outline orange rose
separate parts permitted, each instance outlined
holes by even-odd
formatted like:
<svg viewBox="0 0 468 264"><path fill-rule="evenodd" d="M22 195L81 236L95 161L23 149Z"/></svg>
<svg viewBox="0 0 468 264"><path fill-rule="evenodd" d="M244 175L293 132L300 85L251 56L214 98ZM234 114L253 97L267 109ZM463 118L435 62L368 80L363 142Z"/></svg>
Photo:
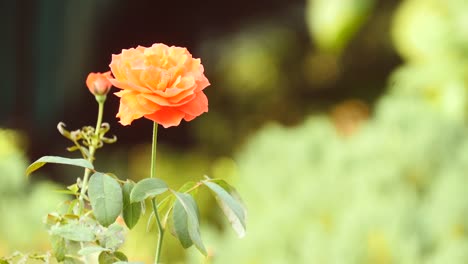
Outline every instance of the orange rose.
<svg viewBox="0 0 468 264"><path fill-rule="evenodd" d="M200 60L193 58L186 48L177 47L173 46L169 47L163 44L155 44L148 48L140 46L122 51L119 55L113 55L110 67L115 79L110 79L111 83L122 91L115 93L120 98L120 105L118 115L121 124L128 125L134 120L144 117L157 123L166 128L179 125L182 119L190 121L208 110L208 100L202 90L210 84L204 73L204 69Z"/></svg>
<svg viewBox="0 0 468 264"><path fill-rule="evenodd" d="M106 95L109 91L112 86L108 78L112 78L111 73L109 70L108 72L102 73L90 73L87 78L86 83L87 86L91 93L95 95Z"/></svg>

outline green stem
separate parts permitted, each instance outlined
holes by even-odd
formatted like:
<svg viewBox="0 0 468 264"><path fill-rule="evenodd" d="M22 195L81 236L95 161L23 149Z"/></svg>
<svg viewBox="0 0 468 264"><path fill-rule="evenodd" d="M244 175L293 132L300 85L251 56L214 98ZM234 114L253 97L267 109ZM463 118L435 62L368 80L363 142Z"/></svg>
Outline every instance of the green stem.
<svg viewBox="0 0 468 264"><path fill-rule="evenodd" d="M105 95L103 96L96 96L96 99L98 103L99 108L98 109L98 115L95 130L95 138L94 143L93 141L90 147L89 145L89 155L86 159L92 163L93 163L95 151L96 151L96 145L97 143L102 122L104 106L105 99L106 99ZM84 174L83 178L82 187L80 192L79 201L83 200L87 187L91 170L87 169L86 168Z"/></svg>
<svg viewBox="0 0 468 264"><path fill-rule="evenodd" d="M158 239L155 256L154 264L159 264L160 262L160 258L163 241L164 233L164 229L161 223L158 212L155 198L151 200L152 204L153 211L154 213L158 228ZM151 161L150 176L151 178L155 178L156 173L155 171L156 159L157 139L157 135L158 125L155 121L153 124L152 151L151 149Z"/></svg>
<svg viewBox="0 0 468 264"><path fill-rule="evenodd" d="M89 147L89 155L86 159L92 163L93 163L94 159L94 155L96 150L96 146L98 143L99 139L100 127L101 129L103 115L104 105L106 99L106 95L99 95L95 97L98 104L98 115L95 130L95 137L92 143ZM86 192L90 174L91 174L91 170L87 169L85 169L82 185L79 198L80 203L84 198ZM89 258L89 256L85 256L84 259L84 263L90 263ZM80 243L81 248L83 248L83 243ZM82 210L81 208L80 211Z"/></svg>
<svg viewBox="0 0 468 264"><path fill-rule="evenodd" d="M158 229L158 239L155 256L155 260L154 264L159 264L161 252L163 241L164 233L164 229L162 226L157 209L155 198L153 198L151 202L152 202L153 211L155 212L155 218L157 223Z"/></svg>
<svg viewBox="0 0 468 264"><path fill-rule="evenodd" d="M98 118L96 124L95 130L95 134L96 136L99 135L99 131L101 127L102 123L103 111L104 110L105 96L104 99L98 100L98 107L99 105L98 112Z"/></svg>
<svg viewBox="0 0 468 264"><path fill-rule="evenodd" d="M158 124L155 122L154 121L153 128L152 144L151 157L151 161L150 176L151 178L155 178L156 173L155 172L156 154L157 144L157 140Z"/></svg>

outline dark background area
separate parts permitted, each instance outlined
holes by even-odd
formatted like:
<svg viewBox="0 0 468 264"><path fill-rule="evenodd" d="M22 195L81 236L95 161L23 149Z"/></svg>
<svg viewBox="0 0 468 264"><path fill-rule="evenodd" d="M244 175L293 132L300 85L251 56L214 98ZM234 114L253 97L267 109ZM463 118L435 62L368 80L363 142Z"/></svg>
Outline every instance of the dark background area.
<svg viewBox="0 0 468 264"><path fill-rule="evenodd" d="M186 1L33 1L2 1L0 9L4 35L0 48L3 59L1 84L2 94L0 101L0 126L23 130L31 138L29 150L31 158L36 158L45 154L45 148L62 149L68 142L59 138L54 127L60 121L64 121L70 129L94 123L94 113L97 107L91 95L87 93L84 81L88 72L106 72L112 54L118 53L124 48L150 45L157 42L186 47L196 56L200 58L201 42L211 39L222 39L258 21L265 21L286 25L299 41L300 50L290 50L294 57L284 65L296 76L298 59L315 50L313 43L303 22L305 1L204 1L200 2ZM291 83L290 92L285 100L293 101L298 107L286 116L264 116L263 120L257 120L254 125L258 128L265 121L272 119L293 124L312 111L327 111L331 105L349 98L358 98L371 105L385 86L385 77L400 60L388 46L388 22L382 14L389 13L398 1L379 1L370 20L340 58L338 72L331 80L310 84L298 77ZM118 99L110 94L106 107L104 120L110 123L121 144L148 142L151 123L140 120L132 124L132 130L119 125L114 117L118 106ZM213 84L206 90L210 100L210 111L220 113L224 119L236 122L232 108L230 95L223 90L221 77L216 72L216 64L202 58L207 75ZM193 146L198 139L190 136L191 124L183 124L179 127L160 131L162 141L181 148ZM234 148L226 148L229 153Z"/></svg>

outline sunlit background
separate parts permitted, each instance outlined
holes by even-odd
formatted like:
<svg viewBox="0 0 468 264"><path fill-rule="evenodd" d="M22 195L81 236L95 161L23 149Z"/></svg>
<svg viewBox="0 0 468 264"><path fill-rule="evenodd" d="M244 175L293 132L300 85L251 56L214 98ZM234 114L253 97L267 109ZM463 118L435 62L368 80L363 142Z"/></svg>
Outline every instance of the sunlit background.
<svg viewBox="0 0 468 264"><path fill-rule="evenodd" d="M202 235L211 256L207 261L193 248L186 255L174 237L166 236L163 263L281 264L292 263L420 264L468 264L468 0L313 0L293 1L275 0L225 1L83 0L77 1L19 0L0 2L0 24L3 33L0 40L0 257L18 250L26 252L44 251L50 248L41 219L65 197L54 191L74 181L81 171L50 165L29 179L24 174L27 164L44 155L77 156L66 151L69 142L56 131L57 122L64 121L70 130L94 124L98 106L84 84L87 73L107 71L112 54L137 45L148 46L157 42L187 47L195 57L200 57L211 85L207 90L210 112L180 127L159 130L158 175L176 188L189 179L198 180L205 174L226 179L236 186L248 209L248 230L245 238L238 240L209 196L199 196L202 212ZM121 126L115 117L119 98L110 95L105 110L105 120L120 141L97 152L96 167L136 181L148 176L151 122L142 119L127 127ZM146 221L142 220L129 234L124 250L132 260L150 263L156 241L156 231L146 233Z"/></svg>

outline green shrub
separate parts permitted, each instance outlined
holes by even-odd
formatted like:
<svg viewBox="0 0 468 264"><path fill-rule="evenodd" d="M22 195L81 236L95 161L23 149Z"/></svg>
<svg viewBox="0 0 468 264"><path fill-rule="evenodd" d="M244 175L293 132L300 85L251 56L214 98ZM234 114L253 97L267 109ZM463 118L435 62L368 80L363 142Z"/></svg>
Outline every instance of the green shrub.
<svg viewBox="0 0 468 264"><path fill-rule="evenodd" d="M446 118L423 103L394 97L387 97L379 105L374 119L362 126L359 132L350 137L339 137L334 126L326 117L312 117L301 126L294 128L284 128L277 125L268 125L253 138L238 158L240 180L236 184L249 209L247 236L241 240L235 239L232 232L218 236L211 234L211 246L214 255L212 263L373 263L464 263L468 261L468 200L464 199L468 182L468 133L463 124Z"/></svg>
<svg viewBox="0 0 468 264"><path fill-rule="evenodd" d="M48 248L48 242L46 238L46 232L42 221L43 217L59 203L64 198L53 190L58 190L58 187L49 182L42 181L36 184L31 184L25 174L25 170L28 164L27 160L22 149L22 141L20 136L16 131L0 129L0 220L0 256L6 255L19 248L23 251L28 250L34 250Z"/></svg>

